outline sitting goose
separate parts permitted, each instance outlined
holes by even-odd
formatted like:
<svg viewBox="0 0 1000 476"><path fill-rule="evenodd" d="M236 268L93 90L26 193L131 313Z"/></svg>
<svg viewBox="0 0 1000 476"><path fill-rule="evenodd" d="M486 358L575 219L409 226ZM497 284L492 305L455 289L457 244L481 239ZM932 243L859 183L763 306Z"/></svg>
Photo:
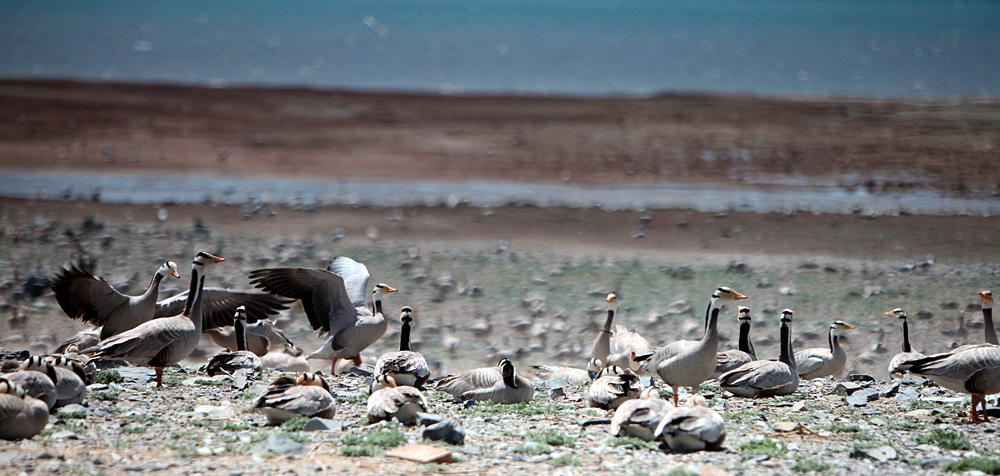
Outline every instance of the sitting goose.
<svg viewBox="0 0 1000 476"><path fill-rule="evenodd" d="M206 268L226 260L205 252L199 252L192 263L191 289L188 295L187 305L182 314L176 316L154 319L143 323L136 327L101 341L93 355L94 357L112 360L125 360L137 365L150 366L155 368L157 387L162 387L163 367L177 363L189 356L198 345L203 328L201 291L203 290Z"/></svg>
<svg viewBox="0 0 1000 476"><path fill-rule="evenodd" d="M32 356L20 364L18 371L3 374L3 378L19 386L27 395L45 402L49 409L55 408L58 398L57 386L58 380L58 374L54 367L49 365L39 356Z"/></svg>
<svg viewBox="0 0 1000 476"><path fill-rule="evenodd" d="M617 366L635 371L639 370L640 364L632 359L637 355L641 355L646 354L652 351L652 347L649 342L634 330L629 330L624 326L615 324L615 329L611 341L611 353L607 365L610 366Z"/></svg>
<svg viewBox="0 0 1000 476"><path fill-rule="evenodd" d="M54 407L57 408L71 404L82 404L87 394L87 390L85 382L87 378L82 365L65 357L50 357L45 358L45 363L55 370L58 379L56 382L56 390L57 398Z"/></svg>
<svg viewBox="0 0 1000 476"><path fill-rule="evenodd" d="M310 367L305 358L298 355L293 355L285 348L271 351L261 357L262 366L266 369L271 369L289 372L310 372Z"/></svg>
<svg viewBox="0 0 1000 476"><path fill-rule="evenodd" d="M588 406L604 409L617 409L624 401L637 398L644 388L636 374L630 370L615 366L611 366L602 370L595 381L591 385L588 391Z"/></svg>
<svg viewBox="0 0 1000 476"><path fill-rule="evenodd" d="M418 421L417 412L427 412L428 404L422 393L417 389L411 386L397 386L395 381L391 375L379 374L372 385L373 391L367 401L367 417L369 424L381 421L390 421L394 418L403 424L409 426L415 425Z"/></svg>
<svg viewBox="0 0 1000 476"><path fill-rule="evenodd" d="M780 319L780 348L778 360L756 360L745 364L720 376L718 380L721 388L735 395L749 398L787 395L793 393L797 388L800 380L792 347L791 331L794 312L789 309L784 309Z"/></svg>
<svg viewBox="0 0 1000 476"><path fill-rule="evenodd" d="M259 397L254 406L260 409L271 425L279 425L299 415L329 419L333 417L336 411L334 398L327 383L318 375L310 373L302 373L298 377L286 376L279 377L270 384L264 394Z"/></svg>
<svg viewBox="0 0 1000 476"><path fill-rule="evenodd" d="M251 284L267 292L301 301L313 329L331 335L323 347L309 355L307 359L332 359L331 374L335 372L337 360L342 358L354 360L356 365L361 365L360 353L385 334L387 326L382 310L382 297L397 290L383 283L377 284L372 291L373 308L368 308L366 292L370 275L366 266L346 257L338 257L331 261L326 270L311 268L275 268L254 270L250 273Z"/></svg>
<svg viewBox="0 0 1000 476"><path fill-rule="evenodd" d="M639 398L624 401L617 408L611 421L611 434L618 437L636 437L648 442L656 439L654 433L664 415L675 407L659 397L659 389L652 387L646 387L640 394Z"/></svg>
<svg viewBox="0 0 1000 476"><path fill-rule="evenodd" d="M741 305L738 309L738 321L740 325L738 344L738 349L731 349L717 354L717 359L716 368L712 375L712 378L717 378L724 373L737 368L746 363L756 360L756 356L754 348L750 338L751 320L750 308Z"/></svg>
<svg viewBox="0 0 1000 476"><path fill-rule="evenodd" d="M644 371L654 370L661 379L672 387L675 407L678 403L679 387L690 387L693 393L697 393L701 384L710 377L716 366L718 347L718 336L717 323L721 307L726 303L747 298L748 297L727 287L720 287L713 294L706 313L705 333L699 341L682 340L671 343L654 353L636 357L637 360L646 360L642 365Z"/></svg>
<svg viewBox="0 0 1000 476"><path fill-rule="evenodd" d="M490 401L503 404L526 402L530 401L534 394L533 385L525 378L517 375L513 362L503 357L495 368L480 368L441 378L436 384L436 389L448 393L457 398L463 400Z"/></svg>
<svg viewBox="0 0 1000 476"><path fill-rule="evenodd" d="M22 438L31 438L40 432L47 425L49 418L49 408L45 402L32 397L23 390L19 385L0 376L0 439L11 440Z"/></svg>
<svg viewBox="0 0 1000 476"><path fill-rule="evenodd" d="M429 367L424 357L419 353L411 350L410 345L411 322L413 321L413 310L408 306L402 308L400 319L402 323L399 350L394 352L388 352L379 357L374 368L374 375L389 375L398 385L422 388L429 377Z"/></svg>
<svg viewBox="0 0 1000 476"><path fill-rule="evenodd" d="M591 357L605 363L609 362L609 357L611 353L611 338L613 334L612 327L613 322L617 308L617 296L613 293L609 293L606 297L606 302L608 307L607 316L603 327L596 338L592 346Z"/></svg>
<svg viewBox="0 0 1000 476"><path fill-rule="evenodd" d="M142 294L135 296L125 295L116 290L103 278L97 278L81 266L72 263L69 269L62 268L52 281L50 285L61 308L71 319L79 319L97 326L102 326L100 338L104 339L137 326L153 318L156 308L159 286L163 278L169 275L180 279L177 265L173 262L169 261L162 264L155 273L149 286Z"/></svg>
<svg viewBox="0 0 1000 476"><path fill-rule="evenodd" d="M841 346L838 332L853 329L853 326L842 321L837 321L830 325L828 333L829 348L810 348L795 353L795 359L800 378L805 379L810 379L834 376L842 370L846 364L847 358L846 353Z"/></svg>
<svg viewBox="0 0 1000 476"><path fill-rule="evenodd" d="M707 402L703 396L697 394L692 396L684 407L678 407L667 411L662 417L654 433L654 437L667 443L673 451L689 451L716 450L721 448L726 436L725 422L721 416L714 410L707 407Z"/></svg>
<svg viewBox="0 0 1000 476"><path fill-rule="evenodd" d="M925 357L922 353L912 351L909 339L909 331L907 317L906 313L902 309L898 308L891 311L884 312L885 315L898 318L901 322L902 330L902 352L896 354L890 361L888 367L888 372L891 377L898 377L902 375L894 370L902 363L909 360L913 360Z"/></svg>
<svg viewBox="0 0 1000 476"><path fill-rule="evenodd" d="M246 327L245 323L247 318L245 306L238 306L234 318L235 324L236 352L227 350L214 356L208 363L206 367L206 373L210 376L221 374L232 375L237 369L248 369L254 371L262 371L263 367L260 358L254 353L247 350Z"/></svg>
<svg viewBox="0 0 1000 476"><path fill-rule="evenodd" d="M548 380L558 378L562 378L567 381L570 385L581 385L590 382L597 377L598 373L602 370L603 366L600 360L592 358L589 362L587 369L581 369L573 367L548 365L534 365L530 367L534 370L537 377L543 380Z"/></svg>

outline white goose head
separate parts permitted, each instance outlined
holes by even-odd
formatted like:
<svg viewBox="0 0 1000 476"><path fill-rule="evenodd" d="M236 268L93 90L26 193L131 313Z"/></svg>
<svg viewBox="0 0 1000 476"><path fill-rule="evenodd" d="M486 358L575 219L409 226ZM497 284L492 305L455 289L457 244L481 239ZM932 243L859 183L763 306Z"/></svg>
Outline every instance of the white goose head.
<svg viewBox="0 0 1000 476"><path fill-rule="evenodd" d="M615 293L609 293L606 298L607 303L609 311L616 312L618 304L617 297Z"/></svg>
<svg viewBox="0 0 1000 476"><path fill-rule="evenodd" d="M890 317L895 317L902 320L908 318L904 310L900 308L895 309L890 311L887 311L883 314Z"/></svg>
<svg viewBox="0 0 1000 476"><path fill-rule="evenodd" d="M743 323L744 321L748 322L752 320L750 311L749 307L743 306L739 306L738 311L738 322Z"/></svg>
<svg viewBox="0 0 1000 476"><path fill-rule="evenodd" d="M383 283L378 283L374 288L372 292L374 299L377 300L389 293L397 292L397 289Z"/></svg>
<svg viewBox="0 0 1000 476"><path fill-rule="evenodd" d="M400 322L405 323L410 323L414 320L412 316L413 310L409 306L404 306L401 310Z"/></svg>
<svg viewBox="0 0 1000 476"><path fill-rule="evenodd" d="M993 304L993 296L991 290L984 290L979 293L981 299L982 307L985 309L991 309Z"/></svg>
<svg viewBox="0 0 1000 476"><path fill-rule="evenodd" d="M180 278L180 274L177 267L176 263L171 261L167 261L161 265L157 272L160 275L164 277L171 276L175 278Z"/></svg>

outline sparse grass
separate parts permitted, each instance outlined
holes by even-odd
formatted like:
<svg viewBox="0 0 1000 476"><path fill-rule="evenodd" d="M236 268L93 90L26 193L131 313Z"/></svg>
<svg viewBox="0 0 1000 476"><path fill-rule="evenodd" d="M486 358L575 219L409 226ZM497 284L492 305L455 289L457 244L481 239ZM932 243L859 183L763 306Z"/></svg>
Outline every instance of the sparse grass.
<svg viewBox="0 0 1000 476"><path fill-rule="evenodd" d="M244 399L253 399L257 397L258 395L252 392L246 391L244 391L237 394L235 398Z"/></svg>
<svg viewBox="0 0 1000 476"><path fill-rule="evenodd" d="M829 471L832 467L830 464L816 460L812 458L806 458L797 461L793 466L792 469L797 472L824 472Z"/></svg>
<svg viewBox="0 0 1000 476"><path fill-rule="evenodd" d="M130 425L126 425L119 429L119 433L128 434L139 434L147 432L147 428L143 426Z"/></svg>
<svg viewBox="0 0 1000 476"><path fill-rule="evenodd" d="M740 445L739 449L742 454L746 456L767 456L771 458L780 458L785 456L787 449L784 444L765 437L764 439L752 440L744 443Z"/></svg>
<svg viewBox="0 0 1000 476"><path fill-rule="evenodd" d="M60 411L56 414L57 418L66 419L84 419L88 416L86 411L74 411L72 412Z"/></svg>
<svg viewBox="0 0 1000 476"><path fill-rule="evenodd" d="M459 413L463 415L476 416L493 415L507 413L514 413L520 416L528 416L556 414L568 409L569 407L557 404L534 402L524 402L512 404L502 404L491 402L478 402L475 406L462 409Z"/></svg>
<svg viewBox="0 0 1000 476"><path fill-rule="evenodd" d="M198 436L196 433L188 430L179 430L171 433L171 437L175 439L179 439L194 438Z"/></svg>
<svg viewBox="0 0 1000 476"><path fill-rule="evenodd" d="M348 435L343 437L340 442L342 446L341 453L344 456L375 456L382 453L382 448L390 448L399 446L407 442L407 437L400 431L398 422L389 423L384 429L366 431L363 435Z"/></svg>
<svg viewBox="0 0 1000 476"><path fill-rule="evenodd" d="M709 393L718 395L723 393L722 388L718 386L709 384L702 384L699 388L700 393L704 394Z"/></svg>
<svg viewBox="0 0 1000 476"><path fill-rule="evenodd" d="M577 457L571 454L564 454L550 461L550 463L553 467L574 466L578 466L582 464Z"/></svg>
<svg viewBox="0 0 1000 476"><path fill-rule="evenodd" d="M743 422L744 421L748 421L757 420L761 419L765 414L761 411L757 410L740 410L738 411L724 414L725 419L730 420Z"/></svg>
<svg viewBox="0 0 1000 476"><path fill-rule="evenodd" d="M208 428L226 431L243 431L251 428L246 424L237 424L229 422L210 420L190 420L187 425L200 428Z"/></svg>
<svg viewBox="0 0 1000 476"><path fill-rule="evenodd" d="M923 444L930 444L935 445L943 449L956 450L972 450L973 446L965 436L958 432L954 432L938 429L932 429L930 434L918 436L916 442Z"/></svg>
<svg viewBox="0 0 1000 476"><path fill-rule="evenodd" d="M511 452L529 455L535 455L548 454L552 452L552 447L548 445L540 443L534 443L534 442L518 446L511 451Z"/></svg>
<svg viewBox="0 0 1000 476"><path fill-rule="evenodd" d="M681 467L676 467L667 472L664 476L699 476L698 473L691 471Z"/></svg>
<svg viewBox="0 0 1000 476"><path fill-rule="evenodd" d="M541 432L529 432L526 436L532 441L552 446L556 446L573 447L575 443L575 438L566 436L554 430L546 430Z"/></svg>
<svg viewBox="0 0 1000 476"><path fill-rule="evenodd" d="M117 370L109 370L105 371L102 371L97 374L94 380L95 383L103 384L107 385L113 383L119 384L124 382L124 379Z"/></svg>
<svg viewBox="0 0 1000 476"><path fill-rule="evenodd" d="M975 458L964 458L961 460L950 463L942 469L946 472L956 472L979 471L989 474L996 475L1000 475L1000 460L995 459Z"/></svg>
<svg viewBox="0 0 1000 476"><path fill-rule="evenodd" d="M281 432L281 436L301 444L307 444L309 441L308 437L305 434L286 432Z"/></svg>
<svg viewBox="0 0 1000 476"><path fill-rule="evenodd" d="M161 423L165 421L159 418L153 417L146 415L138 414L134 414L126 417L127 420L139 423Z"/></svg>
<svg viewBox="0 0 1000 476"><path fill-rule="evenodd" d="M177 375L165 375L162 380L163 386L160 388L168 388L175 387L179 386L182 382L183 378ZM155 386L152 388L156 388Z"/></svg>
<svg viewBox="0 0 1000 476"><path fill-rule="evenodd" d="M119 393L114 391L109 391L101 391L95 392L89 396L94 399L104 401L118 401L119 397Z"/></svg>
<svg viewBox="0 0 1000 476"><path fill-rule="evenodd" d="M449 470L448 466L440 463L427 463L422 468L423 472L443 472Z"/></svg>
<svg viewBox="0 0 1000 476"><path fill-rule="evenodd" d="M875 437L869 434L865 433L852 433L847 436L853 440L860 441L875 441L876 439Z"/></svg>
<svg viewBox="0 0 1000 476"><path fill-rule="evenodd" d="M299 415L281 424L281 429L287 431L301 431L310 418L303 415Z"/></svg>
<svg viewBox="0 0 1000 476"><path fill-rule="evenodd" d="M926 409L930 410L933 409L938 408L939 405L928 401L918 399L910 402L908 411L916 410L921 409Z"/></svg>
<svg viewBox="0 0 1000 476"><path fill-rule="evenodd" d="M345 446L341 448L341 455L348 457L368 457L381 455L384 452L379 448L373 445L353 445L349 446Z"/></svg>
<svg viewBox="0 0 1000 476"><path fill-rule="evenodd" d="M334 398L338 403L356 405L361 404L365 404L367 401L367 396L363 395L359 395L355 396L338 396Z"/></svg>
<svg viewBox="0 0 1000 476"><path fill-rule="evenodd" d="M647 442L639 438L631 437L617 437L611 439L606 442L607 445L612 447L627 446L631 446L637 449L656 448L659 446L654 442Z"/></svg>
<svg viewBox="0 0 1000 476"><path fill-rule="evenodd" d="M169 449L173 450L175 456L185 458L197 456L197 452L195 448L191 446L174 442L173 442L166 445Z"/></svg>
<svg viewBox="0 0 1000 476"><path fill-rule="evenodd" d="M889 430L916 430L925 428L926 424L902 420L904 421L893 421L888 423L886 427Z"/></svg>
<svg viewBox="0 0 1000 476"><path fill-rule="evenodd" d="M835 424L829 425L821 427L826 430L838 433L858 433L863 430L857 425L853 424L844 424L839 423Z"/></svg>
<svg viewBox="0 0 1000 476"><path fill-rule="evenodd" d="M83 435L87 429L80 425L72 423L62 423L64 424L55 425L49 428L45 428L39 432L39 436L49 436L58 431L70 431L79 435Z"/></svg>
<svg viewBox="0 0 1000 476"><path fill-rule="evenodd" d="M229 386L229 383L221 380L205 379L197 379L194 383L198 386Z"/></svg>
<svg viewBox="0 0 1000 476"><path fill-rule="evenodd" d="M773 400L780 402L795 402L805 400L807 399L807 395L803 393L795 393L791 394L777 397Z"/></svg>

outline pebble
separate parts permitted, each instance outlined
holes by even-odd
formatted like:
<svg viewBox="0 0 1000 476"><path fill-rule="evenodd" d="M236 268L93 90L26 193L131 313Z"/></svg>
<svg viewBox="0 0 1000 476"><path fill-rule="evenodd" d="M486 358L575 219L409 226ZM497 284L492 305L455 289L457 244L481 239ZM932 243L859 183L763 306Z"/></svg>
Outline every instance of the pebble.
<svg viewBox="0 0 1000 476"><path fill-rule="evenodd" d="M201 414L211 418L237 418L238 413L232 406L197 405L194 409L194 414Z"/></svg>
<svg viewBox="0 0 1000 476"><path fill-rule="evenodd" d="M344 428L344 422L320 418L310 418L303 427L303 431L342 431Z"/></svg>
<svg viewBox="0 0 1000 476"><path fill-rule="evenodd" d="M255 455L262 455L268 453L285 456L305 453L308 449L306 446L279 435L272 433L264 440L258 443L251 448L251 453Z"/></svg>
<svg viewBox="0 0 1000 476"><path fill-rule="evenodd" d="M567 380L561 377L554 378L539 382L534 385L536 391L540 389L552 389L569 387L570 385Z"/></svg>

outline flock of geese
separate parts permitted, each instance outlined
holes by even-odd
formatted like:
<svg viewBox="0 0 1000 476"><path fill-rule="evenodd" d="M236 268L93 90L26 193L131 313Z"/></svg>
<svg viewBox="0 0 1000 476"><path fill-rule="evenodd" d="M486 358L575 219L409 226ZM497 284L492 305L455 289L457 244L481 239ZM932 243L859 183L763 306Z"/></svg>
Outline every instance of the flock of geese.
<svg viewBox="0 0 1000 476"><path fill-rule="evenodd" d="M338 361L362 365L361 353L384 335L388 326L381 300L396 289L382 282L370 288L368 267L344 256L332 260L327 268L268 268L250 272L250 283L264 292L234 291L204 287L206 272L226 259L201 251L192 260L190 288L186 292L158 301L158 289L162 279L180 277L176 263L166 262L158 268L147 290L138 296L125 295L78 265L62 269L51 285L60 306L69 317L93 324L95 329L72 338L54 355L4 362L0 372L0 439L30 438L46 426L51 409L85 400L87 383L97 374L92 359L118 360L155 369L157 387L163 384L163 368L180 362L193 353L203 332L227 349L212 358L204 369L209 375L232 374L241 369L261 371L272 353L298 358L301 353L267 318L298 299L313 329L329 339L308 358L332 360L331 375L336 375ZM561 377L571 384L588 384L587 405L615 412L611 421L612 434L659 441L678 451L720 448L726 437L724 420L699 395L700 384L715 378L720 388L738 397L755 398L789 395L797 390L800 380L835 376L848 362L839 335L854 327L840 320L829 325L828 347L793 351L792 342L793 310L780 311L779 356L774 360L759 360L751 340L751 313L749 307L738 306L739 348L719 353L719 324L723 307L748 297L724 285L713 291L706 311L703 334L698 340L678 340L656 348L636 332L614 324L618 297L608 294L606 322L594 340L587 369L536 365L536 376L545 379ZM421 390L432 387L462 401L485 401L507 404L531 401L535 391L532 381L518 374L512 361L503 357L497 365L432 379L426 359L409 346L414 310L402 306L399 350L382 354L375 363L367 408L369 422L395 419L412 426L430 408ZM947 389L972 395L972 422L986 421L986 395L1000 392L1000 348L992 321L992 293L980 292L986 324L986 344L962 346L945 353L925 356L911 350L906 313L900 308L886 313L902 322L902 351L889 362L890 374L913 373L930 379ZM322 375L305 372L275 379L255 403L271 424L279 424L298 415L329 418L336 413L336 400ZM642 385L644 376L662 380L672 391L672 400L662 400L658 387ZM686 404L680 402L681 388L691 389ZM984 410L981 419L976 410L980 401Z"/></svg>

